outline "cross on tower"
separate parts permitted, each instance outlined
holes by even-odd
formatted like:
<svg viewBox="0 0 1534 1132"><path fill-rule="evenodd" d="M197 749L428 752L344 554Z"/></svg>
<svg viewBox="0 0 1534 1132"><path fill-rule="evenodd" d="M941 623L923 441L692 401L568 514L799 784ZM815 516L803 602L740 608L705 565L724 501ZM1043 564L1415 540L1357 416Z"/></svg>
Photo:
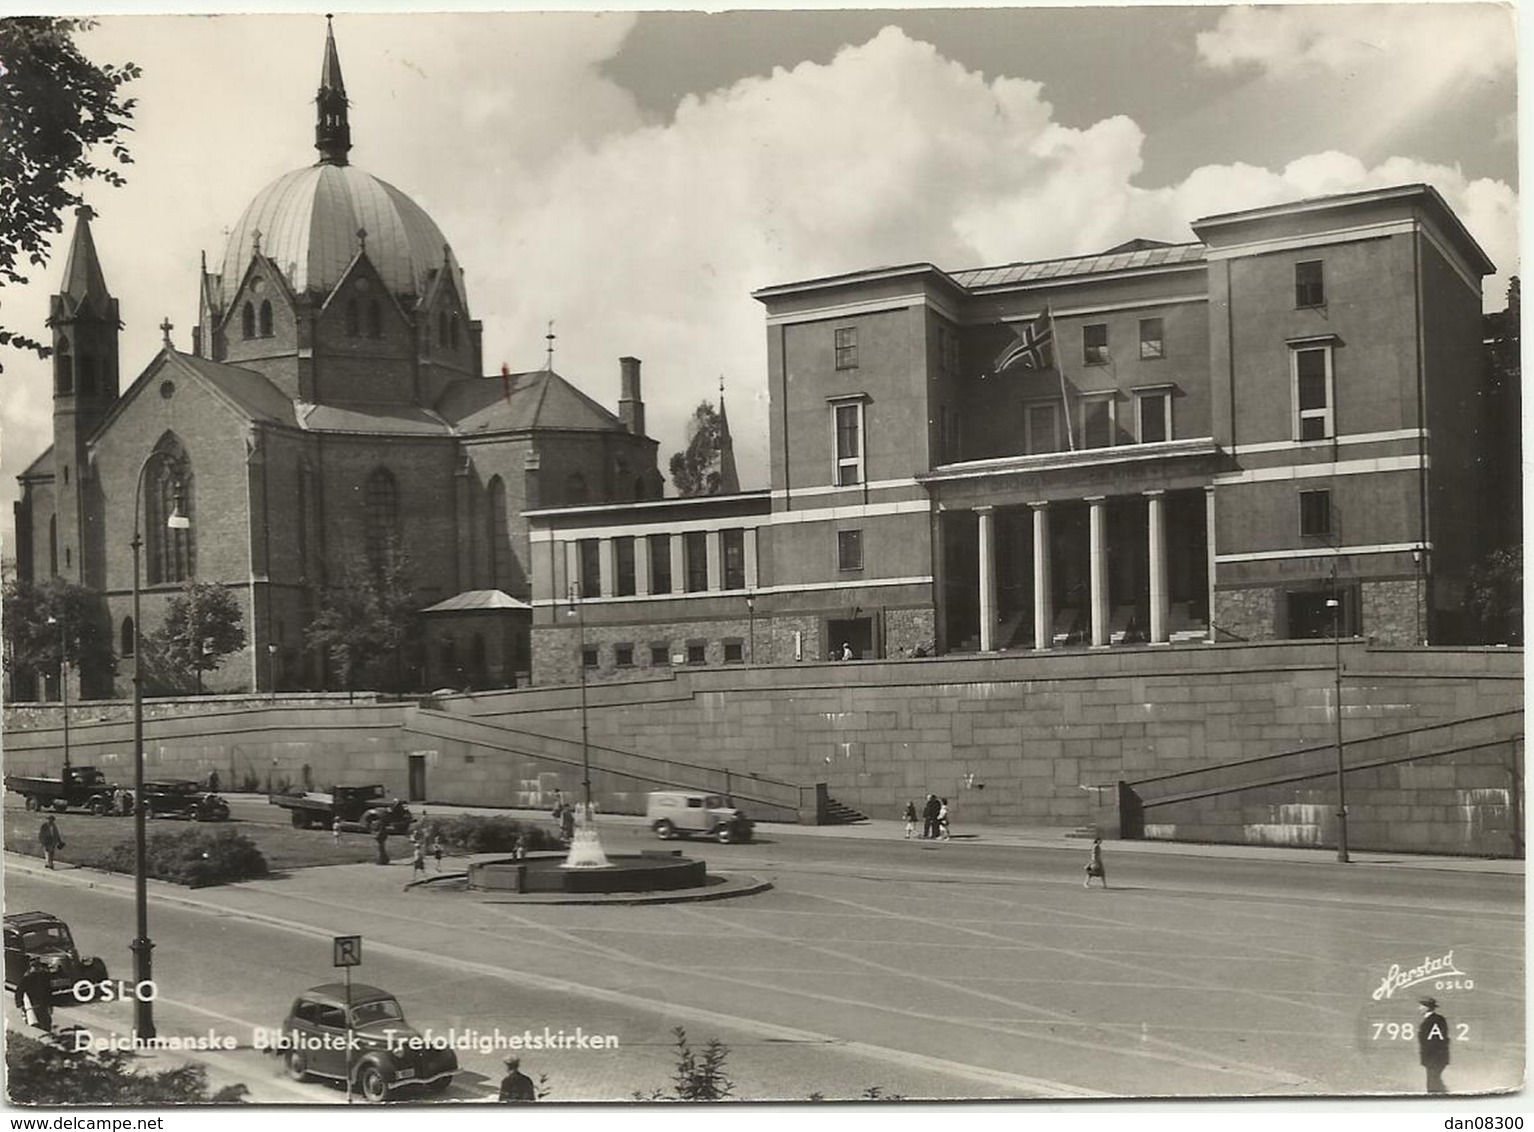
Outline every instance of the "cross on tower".
<svg viewBox="0 0 1534 1132"><path fill-rule="evenodd" d="M359 227L356 233L359 241L359 250L365 251L366 247L366 239L368 234L365 227Z"/></svg>
<svg viewBox="0 0 1534 1132"><path fill-rule="evenodd" d="M167 315L158 328L162 331L163 345L168 348L172 347L171 330L174 328Z"/></svg>
<svg viewBox="0 0 1534 1132"><path fill-rule="evenodd" d="M548 326L548 331L545 336L548 343L547 352L546 370L551 373L553 372L553 361L556 336L553 331L554 321L549 319Z"/></svg>

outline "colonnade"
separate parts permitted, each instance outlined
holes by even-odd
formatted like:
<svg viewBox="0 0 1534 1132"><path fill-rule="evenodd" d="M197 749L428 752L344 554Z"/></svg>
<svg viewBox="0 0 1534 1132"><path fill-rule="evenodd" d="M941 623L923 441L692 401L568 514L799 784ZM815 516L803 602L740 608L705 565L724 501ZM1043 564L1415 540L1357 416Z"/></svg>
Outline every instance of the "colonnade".
<svg viewBox="0 0 1534 1132"><path fill-rule="evenodd" d="M706 585L705 590L688 590L687 558L684 532L675 531L597 538L600 592L582 595L587 598L726 591L724 573L723 529L704 530ZM757 531L755 527L736 528L742 535L744 590L754 590L758 584L758 560ZM633 542L634 584L632 594L618 594L616 544L626 537ZM572 584L581 578L581 540L564 541L564 584L557 592L568 593ZM665 543L670 577L669 588L657 589L652 573L653 546L658 542ZM733 586L728 592L739 592Z"/></svg>

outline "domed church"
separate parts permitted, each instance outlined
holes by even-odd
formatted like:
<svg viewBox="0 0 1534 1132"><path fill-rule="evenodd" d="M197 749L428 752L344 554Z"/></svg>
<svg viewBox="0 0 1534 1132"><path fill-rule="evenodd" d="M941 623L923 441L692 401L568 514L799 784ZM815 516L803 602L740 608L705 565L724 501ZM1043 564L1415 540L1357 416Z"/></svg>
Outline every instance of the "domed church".
<svg viewBox="0 0 1534 1132"><path fill-rule="evenodd" d="M162 323L163 347L125 391L118 392L118 307L92 240L90 209L79 209L60 290L52 299L54 443L23 472L16 516L17 571L24 582L56 577L97 591L119 655L116 674L82 672L80 693L89 696L125 695L134 672L132 607L134 516L141 532L141 636L161 625L168 603L191 580L219 582L235 590L243 606L247 648L204 677L211 690L339 688L339 676L304 641L325 589L366 568L400 563L414 588L426 632L396 674L408 686L508 687L529 665L530 550L525 510L659 498L664 491L654 441L645 436L639 361L620 358L616 415L580 392L552 370L483 376L481 325L472 315L462 269L438 224L404 192L352 165L347 100L333 30L327 29L315 128L316 163L282 176L257 194L234 225L216 272L202 263L198 322L185 352Z"/></svg>

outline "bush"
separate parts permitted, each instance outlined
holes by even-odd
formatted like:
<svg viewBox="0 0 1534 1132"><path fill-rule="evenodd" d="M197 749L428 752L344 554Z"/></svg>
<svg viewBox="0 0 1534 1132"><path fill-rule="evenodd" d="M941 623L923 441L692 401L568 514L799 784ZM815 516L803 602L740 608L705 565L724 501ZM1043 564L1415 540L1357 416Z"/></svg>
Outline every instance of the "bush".
<svg viewBox="0 0 1534 1132"><path fill-rule="evenodd" d="M5 1052L9 1101L18 1105L67 1105L100 1106L241 1103L248 1089L243 1085L230 1085L211 1095L207 1091L206 1071L201 1066L189 1064L179 1068L147 1073L133 1068L129 1053L114 1051L74 1051L66 1031L57 1041L46 1041L10 1030L6 1035Z"/></svg>
<svg viewBox="0 0 1534 1132"><path fill-rule="evenodd" d="M501 816L459 815L446 818L428 818L422 825L427 844L435 837L439 837L445 849L462 854L511 851L519 835L526 850L563 849L563 845L550 828Z"/></svg>
<svg viewBox="0 0 1534 1132"><path fill-rule="evenodd" d="M146 874L151 877L193 887L201 887L266 876L269 868L262 853L250 838L232 829L211 831L196 827L172 833L156 833L148 838L146 846ZM122 842L88 864L111 871L132 873L134 869L134 847L132 842Z"/></svg>

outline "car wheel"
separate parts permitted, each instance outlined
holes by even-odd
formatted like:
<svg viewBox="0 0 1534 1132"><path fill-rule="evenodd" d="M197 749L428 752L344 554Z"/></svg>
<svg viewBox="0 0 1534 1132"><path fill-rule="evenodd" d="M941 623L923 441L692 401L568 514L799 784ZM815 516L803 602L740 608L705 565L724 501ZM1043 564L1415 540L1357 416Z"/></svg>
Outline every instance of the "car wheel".
<svg viewBox="0 0 1534 1132"><path fill-rule="evenodd" d="M295 1049L288 1051L286 1059L286 1070L289 1076L296 1081L304 1081L308 1076L306 1053L300 1050Z"/></svg>
<svg viewBox="0 0 1534 1132"><path fill-rule="evenodd" d="M103 959L95 956L85 968L85 976L89 981L100 984L108 979L108 973L106 965Z"/></svg>
<svg viewBox="0 0 1534 1132"><path fill-rule="evenodd" d="M53 802L53 810L57 813L65 813L68 808L68 804L66 800L62 799L58 799Z"/></svg>
<svg viewBox="0 0 1534 1132"><path fill-rule="evenodd" d="M653 829L659 839L666 840L672 839L675 835L675 828L672 822L666 819L661 819L654 824Z"/></svg>
<svg viewBox="0 0 1534 1132"><path fill-rule="evenodd" d="M305 815L300 810L293 810L291 813L291 823L294 828L303 829L308 828L310 823Z"/></svg>
<svg viewBox="0 0 1534 1132"><path fill-rule="evenodd" d="M716 835L719 843L724 844L729 844L735 839L732 831L729 826L721 826L718 830Z"/></svg>
<svg viewBox="0 0 1534 1132"><path fill-rule="evenodd" d="M96 798L89 803L89 812L96 817L105 816L108 811L108 806L104 799Z"/></svg>
<svg viewBox="0 0 1534 1132"><path fill-rule="evenodd" d="M365 831L370 835L376 835L379 829L381 822L381 818L376 814L370 814L365 818L364 825Z"/></svg>
<svg viewBox="0 0 1534 1132"><path fill-rule="evenodd" d="M369 1103L381 1103L386 1099L388 1090L388 1080L381 1068L375 1064L369 1064L362 1067L358 1073L356 1082L358 1090Z"/></svg>
<svg viewBox="0 0 1534 1132"><path fill-rule="evenodd" d="M27 811L36 811L40 808L38 799L31 795L24 795L24 806Z"/></svg>

